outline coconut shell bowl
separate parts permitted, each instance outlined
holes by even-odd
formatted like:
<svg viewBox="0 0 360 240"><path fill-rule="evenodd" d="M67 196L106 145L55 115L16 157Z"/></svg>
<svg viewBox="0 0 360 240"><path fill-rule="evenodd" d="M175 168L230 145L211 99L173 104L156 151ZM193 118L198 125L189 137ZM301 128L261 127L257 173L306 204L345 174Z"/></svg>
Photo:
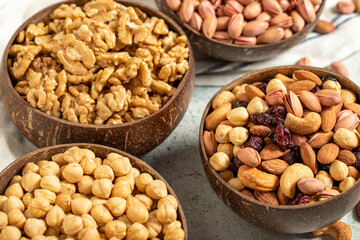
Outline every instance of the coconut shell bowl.
<svg viewBox="0 0 360 240"><path fill-rule="evenodd" d="M59 117L51 116L40 110L31 106L26 100L26 94L21 96L14 88L18 81L10 72L8 66L9 51L12 45L18 41L18 36L29 24L44 21L49 21L48 15L64 3L69 4L75 3L79 6L85 5L88 1L83 0L81 1L66 1L57 3L45 8L34 15L21 25L14 34L6 47L2 58L1 71L1 90L3 102L8 113L12 121L24 136L31 142L38 147L44 147L58 144L83 142L101 144L117 148L138 156L147 153L157 146L169 136L181 120L185 113L189 104L193 89L195 74L195 64L192 49L188 40L185 46L188 48L188 69L174 86L173 92L164 104L157 111L153 111L150 115L146 114L144 118L136 118L135 121L123 121L123 123L107 125L86 124L65 120ZM170 30L181 35L186 35L179 25L165 14L148 7L146 5L131 1L119 0L117 2L126 6L131 6L139 9L150 17L156 17L164 20ZM163 22L159 22L161 28ZM133 106L128 106L129 110Z"/></svg>
<svg viewBox="0 0 360 240"><path fill-rule="evenodd" d="M348 213L360 199L359 191L360 187L358 166L355 161L360 141L355 129L344 129L345 125L340 126L339 117L330 130L323 131L323 127L319 125L316 134L304 133L301 138L293 134L291 125L292 146L291 151L297 150L301 158L296 163L292 162L290 155L276 154L287 150L281 150L273 135L278 127L252 126L257 121L268 121L263 118L256 118L249 112L249 122L239 125L231 119L231 113L223 107L215 106L232 94L224 94L214 102L215 98L225 91L232 92L236 96L227 107L234 110L241 105L241 101L245 101L248 95L261 93L251 86L260 86L258 82L266 82L270 85L269 81L282 82L288 90L283 101L276 104L284 104L288 113L282 126L289 126L287 121L290 114L287 105L295 106L296 95L300 95L298 104L303 105L305 117L309 114L316 115L318 119L328 125L331 118L320 117L320 113L311 113L302 100L304 92L300 93L286 80L299 81L302 74L310 72L306 79L315 79L312 74L318 75L319 85L324 81L321 92L336 91L324 88L330 85L341 83L341 93L336 94L340 104L342 113L350 113L350 109L357 120L360 111L353 106L360 106L355 102L360 93L360 88L346 77L321 68L300 66L282 66L264 69L246 75L235 80L222 88L211 98L204 111L200 124L199 135L200 153L204 170L211 186L216 193L230 209L252 224L275 231L294 234L310 232L332 224ZM289 176L296 176L303 171L297 170L286 176L294 165L307 168L313 183L308 185L312 189L322 178L317 175L322 170L334 177L332 186L326 188L320 182L321 188L318 193L308 193L310 204L303 204L305 188L301 181L291 183ZM242 130L250 132L243 148L241 146L235 151L236 144L232 145L234 140L221 140L225 129L235 128L235 126L244 126ZM338 138L341 131L349 131L354 138L356 145L349 147L341 144ZM272 180L263 181L262 175L272 173L278 176L279 187L273 191L263 186L269 184ZM344 170L344 177L351 178L351 184L348 188L333 174L337 164ZM252 137L257 137L265 133L269 139L264 138L263 148L258 151L254 150L257 146L249 142ZM288 197L286 186L292 186L294 197ZM327 155L326 161L333 158L330 164L322 164L321 156ZM210 114L214 113L214 106L217 111L216 115L222 119L210 118ZM287 97L290 89L296 93L289 101ZM245 91L233 88L246 83ZM281 164L283 162L286 166L284 171L277 172ZM321 116L328 110L334 107L322 107ZM319 101L323 103L323 97L316 93L311 96L319 96ZM274 169L268 168L271 161L276 165ZM345 155L351 158L351 163L344 159ZM318 138L318 134L324 134L322 138ZM260 164L251 161L258 159ZM352 100L349 102L350 90ZM331 138L325 139L329 133ZM332 82L327 83L329 78ZM279 74L288 78L283 78ZM251 100L247 107L251 105ZM231 135L231 130L229 136L233 139Z"/></svg>

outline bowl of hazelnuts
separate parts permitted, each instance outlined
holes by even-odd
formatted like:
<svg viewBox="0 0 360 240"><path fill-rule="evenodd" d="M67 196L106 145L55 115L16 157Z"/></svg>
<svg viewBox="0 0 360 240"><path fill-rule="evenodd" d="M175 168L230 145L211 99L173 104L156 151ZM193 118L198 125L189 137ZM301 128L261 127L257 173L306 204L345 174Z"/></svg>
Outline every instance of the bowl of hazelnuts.
<svg viewBox="0 0 360 240"><path fill-rule="evenodd" d="M360 195L356 194L359 190L360 164L360 140L359 129L360 105L357 97L360 93L360 88L344 76L320 68L295 66L280 66L257 71L235 80L218 91L211 99L205 109L202 117L199 134L200 152L204 169L210 183L216 193L232 210L253 224L276 231L287 233L302 233L314 231L334 223L352 209L360 199Z"/></svg>
<svg viewBox="0 0 360 240"><path fill-rule="evenodd" d="M27 154L17 159L0 173L0 207L1 239L16 240L24 238L41 239L62 239L75 238L81 240L95 239L94 240L117 238L122 239L145 240L150 238L167 239L188 239L186 220L180 204L173 190L162 176L143 161L129 154L114 148L93 144L66 144L43 148Z"/></svg>

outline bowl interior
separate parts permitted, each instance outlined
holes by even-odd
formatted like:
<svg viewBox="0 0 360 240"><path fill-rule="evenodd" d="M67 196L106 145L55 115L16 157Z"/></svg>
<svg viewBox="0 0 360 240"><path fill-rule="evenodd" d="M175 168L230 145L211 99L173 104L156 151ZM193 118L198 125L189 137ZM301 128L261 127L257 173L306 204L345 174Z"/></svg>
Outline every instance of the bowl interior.
<svg viewBox="0 0 360 240"><path fill-rule="evenodd" d="M188 236L186 219L180 203L175 193L171 187L163 177L149 165L143 161L127 153L117 149L101 145L93 144L80 144L66 144L53 146L39 149L35 151L29 153L17 159L0 172L0 194L4 194L6 188L11 180L13 176L20 174L23 168L27 163L31 162L35 163L41 160L51 160L51 156L52 156L58 153L61 153L72 147L76 146L80 148L85 148L93 151L97 157L104 159L109 153L114 152L124 156L130 159L132 166L138 168L141 173L145 172L150 174L154 179L158 179L162 180L165 184L168 190L169 194L173 195L177 199L178 203L178 219L182 224L183 229L185 233L185 240Z"/></svg>
<svg viewBox="0 0 360 240"><path fill-rule="evenodd" d="M255 206L255 208L259 207L263 210L276 212L289 211L289 214L297 214L293 211L297 211L301 215L307 213L314 213L318 209L337 201L341 202L343 200L354 196L360 187L360 181L358 181L348 190L342 193L337 196L310 204L302 205L274 205L261 202L241 193L231 186L224 180L220 176L209 164L209 158L207 157L202 136L205 129L205 119L213 110L211 104L216 96L223 91L227 90L231 91L236 86L246 83L250 84L256 82L271 80L276 74L280 73L287 76L291 76L294 71L302 69L310 71L321 77L327 75L331 75L337 77L343 88L351 89L356 95L360 95L360 88L350 80L340 75L321 68L297 66L281 66L279 67L273 67L251 73L235 80L222 88L211 98L204 111L201 121L199 131L200 152L204 169L210 182L210 183L219 196L226 204L240 215L242 215L241 211L238 208L242 207L243 201ZM294 233L308 232L320 228L320 227L311 229L310 225L307 231L301 230L297 232L290 229L283 228L273 229L275 228L269 225L270 226L262 226L276 231ZM356 195L353 206L346 206L350 209L360 200L360 196ZM322 227L328 225L333 222L326 221L326 219L321 219L324 223L320 224ZM233 196L229 197L237 199L227 199L228 192L231 192ZM258 225L257 222L247 219L254 224ZM343 216L338 216L336 217L340 218ZM330 209L325 210L330 212Z"/></svg>

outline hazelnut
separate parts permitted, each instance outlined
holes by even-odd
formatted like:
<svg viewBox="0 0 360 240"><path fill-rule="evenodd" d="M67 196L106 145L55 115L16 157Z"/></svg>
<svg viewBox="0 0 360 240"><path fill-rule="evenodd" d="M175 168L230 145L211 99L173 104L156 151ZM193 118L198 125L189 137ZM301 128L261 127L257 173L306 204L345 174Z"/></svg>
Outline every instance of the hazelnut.
<svg viewBox="0 0 360 240"><path fill-rule="evenodd" d="M144 240L148 239L149 234L145 226L140 223L134 223L127 229L127 233L126 238L128 240Z"/></svg>
<svg viewBox="0 0 360 240"><path fill-rule="evenodd" d="M94 182L94 178L90 176L86 175L85 175L83 176L82 176L80 181L77 183L79 192L85 195L89 195L92 194L92 187Z"/></svg>
<svg viewBox="0 0 360 240"><path fill-rule="evenodd" d="M166 196L168 193L167 188L164 182L160 180L157 179L150 183L146 186L146 194L150 197L154 199L159 199Z"/></svg>
<svg viewBox="0 0 360 240"><path fill-rule="evenodd" d="M162 223L167 223L172 222L176 220L177 216L176 209L170 204L166 203L160 205L157 211L157 216L158 220Z"/></svg>
<svg viewBox="0 0 360 240"><path fill-rule="evenodd" d="M50 191L46 189L36 189L34 192L34 197L41 197L46 199L51 203L49 204L54 204L56 200L56 195L55 193Z"/></svg>
<svg viewBox="0 0 360 240"><path fill-rule="evenodd" d="M3 211L4 211L4 207L6 202L8 199L9 198L3 195L0 195L0 210Z"/></svg>
<svg viewBox="0 0 360 240"><path fill-rule="evenodd" d="M160 232L161 232L162 228L162 224L157 218L157 210L155 210L149 213L149 218L148 220L144 225L147 229L149 233L149 238L153 238L157 237Z"/></svg>
<svg viewBox="0 0 360 240"><path fill-rule="evenodd" d="M11 180L9 184L9 186L16 183L21 183L22 176L18 175L15 175Z"/></svg>
<svg viewBox="0 0 360 240"><path fill-rule="evenodd" d="M115 220L116 221L111 221L105 224L105 233L106 237L110 239L111 238L123 239L126 235L126 230L127 228L125 223L121 221Z"/></svg>
<svg viewBox="0 0 360 240"><path fill-rule="evenodd" d="M113 216L118 217L122 215L125 211L126 207L126 200L122 198L118 197L111 197L113 198L109 198L106 202L106 207L109 209Z"/></svg>
<svg viewBox="0 0 360 240"><path fill-rule="evenodd" d="M24 230L27 236L28 236L31 238L37 235L43 235L45 232L47 228L47 227L44 220L42 219L31 218L27 219L24 226Z"/></svg>
<svg viewBox="0 0 360 240"><path fill-rule="evenodd" d="M233 172L227 169L226 170L219 172L220 177L226 181L227 183L230 179L234 178L234 176Z"/></svg>
<svg viewBox="0 0 360 240"><path fill-rule="evenodd" d="M233 156L236 156L239 149L245 148L244 147L244 145L234 145L233 148Z"/></svg>
<svg viewBox="0 0 360 240"><path fill-rule="evenodd" d="M95 169L94 174L95 179L99 179L106 178L112 181L114 180L114 173L112 169L112 168L107 165L100 165Z"/></svg>
<svg viewBox="0 0 360 240"><path fill-rule="evenodd" d="M58 177L60 176L60 169L59 165L55 162L50 161L50 162L47 163L39 169L39 173L41 177L43 177L49 175L54 175Z"/></svg>
<svg viewBox="0 0 360 240"><path fill-rule="evenodd" d="M125 215L127 214L124 214L118 218L118 220L124 222L126 225L128 229L133 223L128 219L129 218Z"/></svg>
<svg viewBox="0 0 360 240"><path fill-rule="evenodd" d="M228 125L221 124L217 126L215 133L215 138L217 142L222 143L228 143L230 142L230 138L229 134L232 129L233 129L232 127Z"/></svg>
<svg viewBox="0 0 360 240"><path fill-rule="evenodd" d="M0 231L8 225L8 215L5 213L0 211Z"/></svg>
<svg viewBox="0 0 360 240"><path fill-rule="evenodd" d="M68 163L74 163L72 162L79 163L83 158L84 152L78 147L72 147L63 153L63 159ZM95 156L94 157L95 159Z"/></svg>
<svg viewBox="0 0 360 240"><path fill-rule="evenodd" d="M269 107L268 103L264 100L258 97L254 97L249 103L247 107L247 110L249 114L257 114L265 112L269 109Z"/></svg>
<svg viewBox="0 0 360 240"><path fill-rule="evenodd" d="M23 213L18 209L12 209L8 214L8 224L16 227L20 229L24 226L26 219Z"/></svg>
<svg viewBox="0 0 360 240"><path fill-rule="evenodd" d="M143 203L147 210L148 211L150 211L152 207L153 203L153 200L151 198L144 194L139 194L135 195L136 198L142 203Z"/></svg>
<svg viewBox="0 0 360 240"><path fill-rule="evenodd" d="M101 205L105 206L107 201L107 199L105 199L97 197L93 197L90 199L92 202L94 207L95 206Z"/></svg>
<svg viewBox="0 0 360 240"><path fill-rule="evenodd" d="M175 221L168 223L163 224L162 233L165 234L170 230L174 228L181 228L181 226L182 226L180 221L176 220Z"/></svg>
<svg viewBox="0 0 360 240"><path fill-rule="evenodd" d="M55 203L57 205L66 213L70 212L70 206L71 200L72 200L70 195L65 193L63 194L61 194L57 195Z"/></svg>
<svg viewBox="0 0 360 240"><path fill-rule="evenodd" d="M347 176L349 177L347 177L343 180L342 180L339 185L339 189L342 193L343 192L347 190L353 186L356 182L355 178L351 177Z"/></svg>
<svg viewBox="0 0 360 240"><path fill-rule="evenodd" d="M146 186L153 181L153 179L151 175L147 173L142 173L137 177L135 179L135 184L137 188L140 192L145 192Z"/></svg>
<svg viewBox="0 0 360 240"><path fill-rule="evenodd" d="M113 169L115 176L123 176L129 173L132 169L132 167L129 159L118 154L114 153L110 153L109 155L108 153L107 159L111 159L111 163L108 165Z"/></svg>
<svg viewBox="0 0 360 240"><path fill-rule="evenodd" d="M97 229L95 228L83 228L78 234L78 239L81 240L101 240L100 235Z"/></svg>
<svg viewBox="0 0 360 240"><path fill-rule="evenodd" d="M341 96L344 104L351 103L355 103L357 99L357 97L355 93L347 89L341 89Z"/></svg>
<svg viewBox="0 0 360 240"><path fill-rule="evenodd" d="M236 127L232 129L229 134L230 141L235 145L240 145L244 144L247 140L249 136L249 133L247 129L243 127Z"/></svg>
<svg viewBox="0 0 360 240"><path fill-rule="evenodd" d="M98 167L98 164L94 161L96 160L88 159L84 159L80 162L80 166L82 167L84 174L92 175L97 167ZM101 166L101 163L100 164Z"/></svg>
<svg viewBox="0 0 360 240"><path fill-rule="evenodd" d="M21 231L17 228L13 226L7 226L1 231L0 240L19 240L21 236Z"/></svg>
<svg viewBox="0 0 360 240"><path fill-rule="evenodd" d="M126 175L131 176L134 178L134 179L141 174L139 169L132 167L132 170Z"/></svg>
<svg viewBox="0 0 360 240"><path fill-rule="evenodd" d="M210 159L210 165L217 171L222 171L226 170L229 166L230 164L230 160L227 154L226 154L222 152L216 152Z"/></svg>
<svg viewBox="0 0 360 240"><path fill-rule="evenodd" d="M59 232L58 228L50 227L48 226L46 231L45 231L44 235L48 237L46 240L50 240L49 237L53 237L56 239L50 239L53 240L58 240L58 238L55 238L59 236Z"/></svg>
<svg viewBox="0 0 360 240"><path fill-rule="evenodd" d="M31 193L25 193L23 197L22 196L22 201L25 207L27 208L29 203L32 198L34 198L33 194Z"/></svg>
<svg viewBox="0 0 360 240"><path fill-rule="evenodd" d="M227 183L234 188L239 191L243 190L245 187L241 182L239 178L235 177L237 178L234 178L230 179Z"/></svg>
<svg viewBox="0 0 360 240"><path fill-rule="evenodd" d="M176 239L183 240L185 238L185 234L183 230L184 229L178 228L174 228L170 229L166 234L165 233L164 240L171 240Z"/></svg>
<svg viewBox="0 0 360 240"><path fill-rule="evenodd" d="M62 228L65 234L69 236L73 236L79 233L83 228L82 219L78 216L77 216L70 214L71 215L66 215L64 219L63 218Z"/></svg>
<svg viewBox="0 0 360 240"><path fill-rule="evenodd" d="M109 198L110 195L113 188L113 186L112 181L106 178L102 178L104 179L96 179L93 184L92 188L92 192L95 196L103 198Z"/></svg>
<svg viewBox="0 0 360 240"><path fill-rule="evenodd" d="M80 193L76 193L71 196L72 200L80 198L84 198L88 199L88 197L87 196Z"/></svg>
<svg viewBox="0 0 360 240"><path fill-rule="evenodd" d="M35 163L31 162L29 163L27 163L24 167L22 171L22 172L23 177L26 173L39 173L39 169L40 169Z"/></svg>
<svg viewBox="0 0 360 240"><path fill-rule="evenodd" d="M234 145L229 143L225 143L221 144L218 144L217 148L217 152L222 152L226 153L229 157L231 159L232 159L234 155L233 154L233 149Z"/></svg>
<svg viewBox="0 0 360 240"><path fill-rule="evenodd" d="M47 212L51 209L51 206L48 200L44 198L40 197L36 197L32 199L31 199L29 203L28 207L30 214L37 218L41 218L45 216Z"/></svg>
<svg viewBox="0 0 360 240"><path fill-rule="evenodd" d="M76 186L73 184L65 181L61 181L60 184L61 184L61 188L59 194L63 194L65 193L70 195L71 197L76 191Z"/></svg>
<svg viewBox="0 0 360 240"><path fill-rule="evenodd" d="M125 199L129 196L131 195L132 191L130 185L125 181L118 181L114 186L112 190L111 196L114 197L120 197Z"/></svg>
<svg viewBox="0 0 360 240"><path fill-rule="evenodd" d="M62 225L63 219L65 218L65 214L62 208L56 205L55 205L47 212L45 220L47 225L51 227L58 228Z"/></svg>
<svg viewBox="0 0 360 240"><path fill-rule="evenodd" d="M248 122L249 118L249 114L246 108L242 107L238 107L233 109L229 112L228 112L226 116L229 121L236 126L240 127L245 126Z"/></svg>
<svg viewBox="0 0 360 240"><path fill-rule="evenodd" d="M176 198L172 195L166 195L166 196L162 198L158 201L157 205L158 209L160 205L164 204L168 204L172 205L176 210L178 207L178 203Z"/></svg>
<svg viewBox="0 0 360 240"><path fill-rule="evenodd" d="M87 214L91 209L93 205L92 201L90 199L86 198L76 198L78 199L73 199L71 202L71 208L72 212L76 215L80 215Z"/></svg>
<svg viewBox="0 0 360 240"><path fill-rule="evenodd" d="M223 91L215 97L212 103L213 110L214 109L215 109L226 103L231 103L235 101L236 100L235 96L232 92L228 91Z"/></svg>
<svg viewBox="0 0 360 240"><path fill-rule="evenodd" d="M236 86L232 89L232 93L236 96L241 92L245 92L245 89L248 84L243 84L239 86Z"/></svg>
<svg viewBox="0 0 360 240"><path fill-rule="evenodd" d="M135 184L135 180L132 176L128 175L124 175L126 176L117 177L115 181L116 184L119 181L126 181L130 186L131 190L134 190Z"/></svg>
<svg viewBox="0 0 360 240"><path fill-rule="evenodd" d="M66 165L62 173L62 175L68 182L72 183L76 183L80 181L82 176L83 176L83 170L79 163L68 163L70 164Z"/></svg>
<svg viewBox="0 0 360 240"><path fill-rule="evenodd" d="M46 175L41 179L40 184L41 188L46 189L55 193L56 193L60 192L61 188L61 186L60 181L58 177L54 175Z"/></svg>
<svg viewBox="0 0 360 240"><path fill-rule="evenodd" d="M14 196L10 196L4 204L4 212L8 213L13 209L19 209L23 212L25 208L25 207L23 203L18 197Z"/></svg>
<svg viewBox="0 0 360 240"><path fill-rule="evenodd" d="M135 197L129 196L128 200L127 198L127 203L126 216L133 222L145 223L148 219L149 215L148 211L143 203L142 203L137 199Z"/></svg>
<svg viewBox="0 0 360 240"><path fill-rule="evenodd" d="M103 226L104 225L108 222L112 221L113 219L113 217L107 208L102 205L96 205L98 206L94 206L91 210L91 215L95 220L99 226Z"/></svg>
<svg viewBox="0 0 360 240"><path fill-rule="evenodd" d="M98 228L98 226L95 220L92 216L88 214L85 214L81 216L82 221L84 229L85 228Z"/></svg>
<svg viewBox="0 0 360 240"><path fill-rule="evenodd" d="M341 181L345 179L348 175L349 170L346 164L338 160L336 160L331 163L329 171L332 178L336 180L337 181Z"/></svg>
<svg viewBox="0 0 360 240"><path fill-rule="evenodd" d="M29 192L33 192L36 189L40 188L40 185L41 177L39 174L31 172L24 174L21 180L21 185L25 191Z"/></svg>
<svg viewBox="0 0 360 240"><path fill-rule="evenodd" d="M22 188L20 183L15 183L11 185L5 190L5 196L9 197L9 196L13 195L21 199L23 196L24 195L23 188Z"/></svg>
<svg viewBox="0 0 360 240"><path fill-rule="evenodd" d="M51 157L52 161L56 162L59 166L60 167L68 163L68 162L64 160L63 155L64 157L64 153L59 153L57 154L56 154Z"/></svg>
<svg viewBox="0 0 360 240"><path fill-rule="evenodd" d="M40 168L49 163L51 161L45 160L41 160L37 162L36 165Z"/></svg>

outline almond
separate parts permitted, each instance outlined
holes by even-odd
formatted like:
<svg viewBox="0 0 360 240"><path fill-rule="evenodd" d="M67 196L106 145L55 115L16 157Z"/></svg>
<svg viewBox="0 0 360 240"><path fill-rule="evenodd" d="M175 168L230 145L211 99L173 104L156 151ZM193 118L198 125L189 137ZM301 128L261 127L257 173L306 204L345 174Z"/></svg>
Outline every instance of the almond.
<svg viewBox="0 0 360 240"><path fill-rule="evenodd" d="M297 185L300 191L308 195L313 195L317 193L322 192L325 188L325 187L324 183L320 180L315 178L305 177L298 180Z"/></svg>
<svg viewBox="0 0 360 240"><path fill-rule="evenodd" d="M336 123L336 115L334 111L333 111L326 110L321 113L321 128L324 132L328 132L332 130L334 127Z"/></svg>
<svg viewBox="0 0 360 240"><path fill-rule="evenodd" d="M320 148L324 145L330 142L332 139L334 132L330 131L328 132L318 132L311 136L311 137L308 141L309 145L314 149Z"/></svg>
<svg viewBox="0 0 360 240"><path fill-rule="evenodd" d="M304 142L300 144L300 153L304 163L306 165L311 169L314 174L316 174L318 170L318 169L315 152L309 144L305 142Z"/></svg>
<svg viewBox="0 0 360 240"><path fill-rule="evenodd" d="M213 131L204 131L203 137L204 145L207 156L211 157L217 150L217 142L215 138L215 135Z"/></svg>
<svg viewBox="0 0 360 240"><path fill-rule="evenodd" d="M281 175L286 169L289 165L286 161L278 159L273 159L275 160L271 160L263 161L261 164L261 166L267 171L276 175Z"/></svg>
<svg viewBox="0 0 360 240"><path fill-rule="evenodd" d="M349 170L348 176L352 177L356 180L358 180L360 177L360 173L356 168L352 166L348 166L348 170Z"/></svg>
<svg viewBox="0 0 360 240"><path fill-rule="evenodd" d="M258 97L263 99L265 98L265 94L258 88L252 85L248 85L245 87L245 91L249 98L251 99L255 97Z"/></svg>
<svg viewBox="0 0 360 240"><path fill-rule="evenodd" d="M316 83L317 86L321 86L322 84L322 80L315 74L309 71L303 70L298 70L293 73L293 79L296 80L309 80Z"/></svg>
<svg viewBox="0 0 360 240"><path fill-rule="evenodd" d="M284 152L280 150L278 146L272 143L270 143L264 147L260 153L260 156L262 160L269 160L278 158L284 155Z"/></svg>
<svg viewBox="0 0 360 240"><path fill-rule="evenodd" d="M320 163L325 164L329 164L333 162L337 157L339 153L339 146L333 143L329 143L321 147L317 155L317 159Z"/></svg>
<svg viewBox="0 0 360 240"><path fill-rule="evenodd" d="M256 199L262 202L267 203L274 205L279 205L279 200L278 202L277 195L276 196L275 192L266 192L255 190L254 193L255 199Z"/></svg>
<svg viewBox="0 0 360 240"><path fill-rule="evenodd" d="M351 151L347 150L343 150L345 149L341 150L340 150L338 154L337 159L343 162L347 165L349 166L354 164L356 160L356 158L354 154Z"/></svg>
<svg viewBox="0 0 360 240"><path fill-rule="evenodd" d="M300 94L300 92L304 90L305 91L309 91L315 87L316 85L316 83L312 81L307 80L303 80L301 81L297 81L287 86L287 90L289 91L293 91L296 94Z"/></svg>
<svg viewBox="0 0 360 240"><path fill-rule="evenodd" d="M318 21L314 29L314 31L320 34L326 34L334 31L335 30L335 26L330 22L323 20L318 20Z"/></svg>
<svg viewBox="0 0 360 240"><path fill-rule="evenodd" d="M337 115L341 110L343 105L342 101L340 104L333 106L329 107L325 107L323 110L327 111L331 111L335 113Z"/></svg>
<svg viewBox="0 0 360 240"><path fill-rule="evenodd" d="M360 105L356 103L345 103L344 106L345 108L350 110L358 115L359 118L360 116Z"/></svg>
<svg viewBox="0 0 360 240"><path fill-rule="evenodd" d="M317 96L313 93L309 91L301 91L299 96L301 101L309 110L320 113L322 109L321 106L320 102Z"/></svg>
<svg viewBox="0 0 360 240"><path fill-rule="evenodd" d="M307 140L307 138L305 136L293 133L291 134L291 138L292 140L294 145L299 145L303 142L306 142Z"/></svg>
<svg viewBox="0 0 360 240"><path fill-rule="evenodd" d="M256 135L262 137L266 137L270 135L271 133L271 129L269 127L260 125L255 125L250 128L250 133L254 135Z"/></svg>
<svg viewBox="0 0 360 240"><path fill-rule="evenodd" d="M261 159L259 153L254 149L250 147L245 147L247 148L240 149L238 150L237 155L238 159L245 164L251 167L256 167L260 165L261 163Z"/></svg>

